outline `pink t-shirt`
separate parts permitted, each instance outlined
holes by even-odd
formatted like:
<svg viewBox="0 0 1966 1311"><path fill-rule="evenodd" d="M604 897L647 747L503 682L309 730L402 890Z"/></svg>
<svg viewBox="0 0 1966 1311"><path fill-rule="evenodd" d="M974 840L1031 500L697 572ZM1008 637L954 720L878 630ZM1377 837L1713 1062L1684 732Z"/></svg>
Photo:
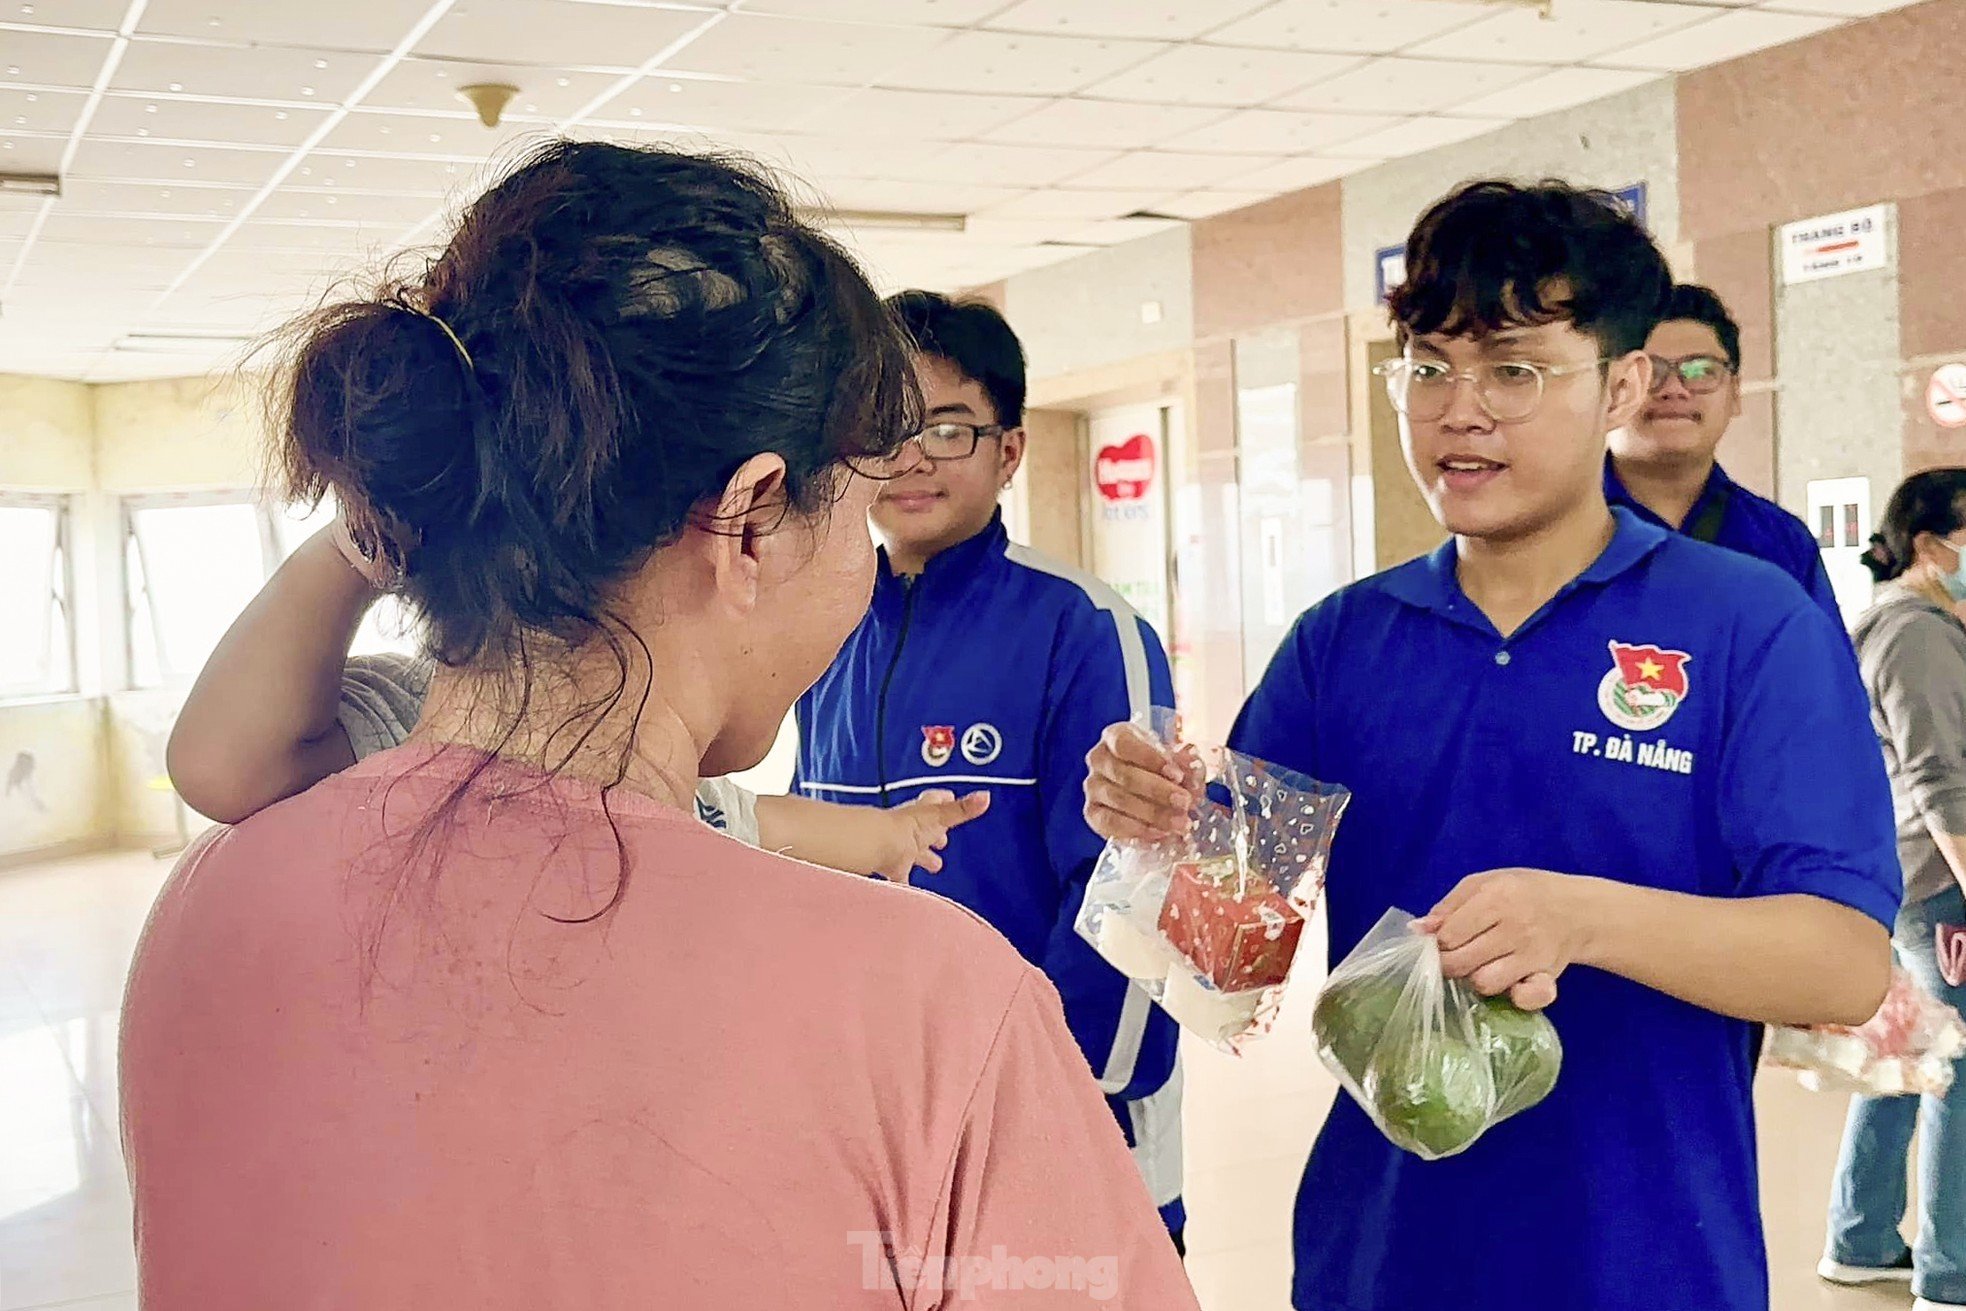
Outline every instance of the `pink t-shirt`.
<svg viewBox="0 0 1966 1311"><path fill-rule="evenodd" d="M752 850L644 797L609 796L617 844L596 789L491 763L420 856L414 844L424 815L484 757L414 746L383 754L194 847L161 893L131 969L122 1039L124 1131L136 1199L141 1301L147 1311L632 1308L1195 1307L1181 1267L1047 982L983 922L932 894L832 873ZM623 852L630 875L616 906L588 922L614 894Z"/></svg>

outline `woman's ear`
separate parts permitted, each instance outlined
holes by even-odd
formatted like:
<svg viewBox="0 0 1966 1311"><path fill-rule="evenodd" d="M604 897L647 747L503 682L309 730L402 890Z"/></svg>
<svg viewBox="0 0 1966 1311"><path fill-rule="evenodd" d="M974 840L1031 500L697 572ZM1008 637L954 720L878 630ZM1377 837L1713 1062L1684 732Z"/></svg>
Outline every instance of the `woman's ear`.
<svg viewBox="0 0 1966 1311"><path fill-rule="evenodd" d="M714 520L706 542L718 597L739 613L747 613L756 605L762 571L761 558L765 541L780 527L788 512L787 467L781 456L764 452L745 462L727 483L716 508Z"/></svg>

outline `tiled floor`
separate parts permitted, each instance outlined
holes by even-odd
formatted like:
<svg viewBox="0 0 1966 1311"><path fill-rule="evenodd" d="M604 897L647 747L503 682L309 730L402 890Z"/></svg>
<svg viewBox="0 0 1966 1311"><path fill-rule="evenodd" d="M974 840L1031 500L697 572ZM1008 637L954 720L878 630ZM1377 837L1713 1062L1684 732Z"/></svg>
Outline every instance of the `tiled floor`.
<svg viewBox="0 0 1966 1311"><path fill-rule="evenodd" d="M0 874L0 1310L134 1311L128 1189L116 1132L115 1033L124 971L143 917L168 867L135 854L90 858ZM1299 988L1274 1033L1238 1061L1203 1049L1189 1053L1188 1129L1191 1275L1207 1311L1285 1311L1289 1266L1287 1221L1303 1155L1335 1091L1308 1051L1308 988ZM1842 1099L1805 1094L1788 1077L1770 1074L1761 1085L1764 1196L1772 1249L1776 1311L1864 1311L1909 1307L1909 1294L1840 1292L1820 1285L1811 1272L1821 1244L1823 1203L1843 1113ZM1253 1139L1247 1129L1258 1122L1271 1128L1268 1142Z"/></svg>

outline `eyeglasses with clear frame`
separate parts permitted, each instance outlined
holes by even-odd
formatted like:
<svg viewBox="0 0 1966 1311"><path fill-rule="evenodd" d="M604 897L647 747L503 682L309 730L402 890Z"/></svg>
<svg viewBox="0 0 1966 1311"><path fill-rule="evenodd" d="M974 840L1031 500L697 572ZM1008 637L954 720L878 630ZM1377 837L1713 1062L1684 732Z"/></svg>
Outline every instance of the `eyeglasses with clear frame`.
<svg viewBox="0 0 1966 1311"><path fill-rule="evenodd" d="M1552 365L1526 361L1495 361L1456 371L1442 361L1402 356L1377 365L1372 371L1384 380L1388 398L1399 413L1418 422L1434 422L1447 415L1462 380L1472 382L1476 401L1484 414L1497 423L1519 423L1533 417L1543 400L1550 379L1567 377L1600 368L1608 362L1603 358L1571 365Z"/></svg>
<svg viewBox="0 0 1966 1311"><path fill-rule="evenodd" d="M1673 359L1651 354L1652 374L1651 390L1655 393L1661 391L1675 375L1687 392L1696 395L1712 394L1720 389L1735 370L1724 360L1710 355L1698 355Z"/></svg>

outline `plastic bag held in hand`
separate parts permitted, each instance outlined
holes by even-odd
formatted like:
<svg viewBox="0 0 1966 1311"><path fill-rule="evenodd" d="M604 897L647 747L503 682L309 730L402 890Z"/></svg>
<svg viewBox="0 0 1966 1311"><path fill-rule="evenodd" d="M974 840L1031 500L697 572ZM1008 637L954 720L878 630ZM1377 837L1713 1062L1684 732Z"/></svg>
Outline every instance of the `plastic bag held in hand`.
<svg viewBox="0 0 1966 1311"><path fill-rule="evenodd" d="M1950 925L1941 925L1936 928L1936 948L1941 974L1947 984L1953 987L1966 986L1966 926Z"/></svg>
<svg viewBox="0 0 1966 1311"><path fill-rule="evenodd" d="M1321 1059L1392 1143L1429 1161L1463 1152L1492 1126L1541 1102L1555 1086L1562 1059L1561 1044L1547 1016L1520 1010L1505 998L1485 998L1461 981L1445 979L1436 938L1414 931L1412 915L1390 910L1331 975L1317 1002L1313 1023Z"/></svg>
<svg viewBox="0 0 1966 1311"><path fill-rule="evenodd" d="M1891 985L1877 1014L1862 1026L1775 1027L1769 1030L1767 1053L1769 1064L1798 1071L1803 1085L1815 1091L1847 1092L1873 1096L1944 1094L1953 1086L1958 1058L1966 1052L1966 1024L1959 1012L1932 994L1902 967L1894 967Z"/></svg>
<svg viewBox="0 0 1966 1311"><path fill-rule="evenodd" d="M1203 753L1207 791L1195 808L1190 835L1146 845L1109 842L1092 876L1076 928L1113 966L1142 984L1181 1025L1215 1045L1231 1052L1270 1026L1304 927L1321 891L1331 841L1350 793L1222 748ZM1180 745L1179 722L1171 711L1157 709L1144 730L1169 747Z"/></svg>

